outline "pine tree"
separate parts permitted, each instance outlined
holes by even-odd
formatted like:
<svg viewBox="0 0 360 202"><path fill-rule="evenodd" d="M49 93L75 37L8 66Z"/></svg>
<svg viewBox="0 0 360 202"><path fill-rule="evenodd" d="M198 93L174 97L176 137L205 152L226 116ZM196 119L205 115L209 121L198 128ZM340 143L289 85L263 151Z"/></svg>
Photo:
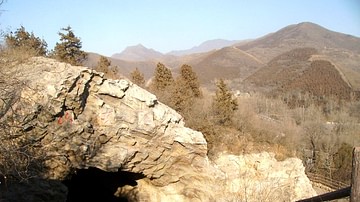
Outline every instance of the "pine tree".
<svg viewBox="0 0 360 202"><path fill-rule="evenodd" d="M217 82L216 86L217 86L216 94L213 100L213 110L215 117L215 118L219 124L226 125L230 125L235 110L237 109L238 105L236 99L234 99L232 93L231 93L223 79L221 79Z"/></svg>
<svg viewBox="0 0 360 202"><path fill-rule="evenodd" d="M76 37L70 26L60 29L66 33L59 32L59 34L61 43L56 43L56 45L54 49L53 56L60 61L68 63L74 65L81 65L86 58L87 57L87 53L81 50L82 46L82 42L81 42L80 38Z"/></svg>
<svg viewBox="0 0 360 202"><path fill-rule="evenodd" d="M103 56L101 56L98 61L96 68L99 71L105 72L108 71L109 66L110 68L111 62L107 57Z"/></svg>
<svg viewBox="0 0 360 202"><path fill-rule="evenodd" d="M170 69L166 68L164 64L160 63L158 63L156 68L153 82L153 87L155 91L164 91L166 88L171 86L174 82L174 80Z"/></svg>
<svg viewBox="0 0 360 202"><path fill-rule="evenodd" d="M171 89L171 93L169 106L176 110L178 112L182 112L186 109L191 108L191 106L190 106L193 100L193 98L191 90L188 88L186 83L184 79L178 78L175 82L173 88Z"/></svg>
<svg viewBox="0 0 360 202"><path fill-rule="evenodd" d="M138 69L137 67L133 72L130 73L132 74L130 74L132 82L140 86L144 86L145 85L145 81L144 76Z"/></svg>
<svg viewBox="0 0 360 202"><path fill-rule="evenodd" d="M107 57L103 56L101 56L98 61L97 66L95 68L96 71L103 72L108 78L112 78L115 79L116 77L116 68L111 68L111 62Z"/></svg>
<svg viewBox="0 0 360 202"><path fill-rule="evenodd" d="M180 75L182 80L183 80L186 87L189 88L189 89L194 97L201 97L202 95L200 88L200 84L197 77L196 73L193 71L191 66L184 64L184 66L183 64L180 71L181 75Z"/></svg>
<svg viewBox="0 0 360 202"><path fill-rule="evenodd" d="M198 98L202 96L202 94L200 90L200 85L196 75L193 71L191 66L187 65L183 65L180 71L180 75L176 80L172 89L171 93L170 102L170 106L180 113L185 112L191 110L193 104L195 100L195 98Z"/></svg>
<svg viewBox="0 0 360 202"><path fill-rule="evenodd" d="M20 28L15 31L15 33L12 33L5 35L5 41L8 48L17 50L21 49L21 50L30 52L36 56L45 56L47 53L47 43L34 35L34 33L28 33L22 25Z"/></svg>

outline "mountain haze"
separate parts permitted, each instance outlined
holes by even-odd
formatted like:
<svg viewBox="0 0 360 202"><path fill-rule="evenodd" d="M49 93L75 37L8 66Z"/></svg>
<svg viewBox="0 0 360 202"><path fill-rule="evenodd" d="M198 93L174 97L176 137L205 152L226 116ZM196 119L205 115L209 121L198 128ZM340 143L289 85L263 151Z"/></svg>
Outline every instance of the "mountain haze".
<svg viewBox="0 0 360 202"><path fill-rule="evenodd" d="M229 40L219 39L216 39L212 40L206 41L201 44L190 49L184 50L182 50L172 51L166 54L171 55L180 56L187 55L197 53L202 53L223 48L229 46L243 42L249 41L250 40L245 40L241 41L237 40Z"/></svg>
<svg viewBox="0 0 360 202"><path fill-rule="evenodd" d="M137 67L144 75L145 79L149 79L153 74L157 63L153 61L128 61L117 59L111 57L107 57L111 62L111 66L116 67L119 73L125 77L129 77L131 72L135 70ZM102 55L100 55L96 53L88 53L88 57L84 64L85 66L92 67L96 67L97 64L101 56Z"/></svg>

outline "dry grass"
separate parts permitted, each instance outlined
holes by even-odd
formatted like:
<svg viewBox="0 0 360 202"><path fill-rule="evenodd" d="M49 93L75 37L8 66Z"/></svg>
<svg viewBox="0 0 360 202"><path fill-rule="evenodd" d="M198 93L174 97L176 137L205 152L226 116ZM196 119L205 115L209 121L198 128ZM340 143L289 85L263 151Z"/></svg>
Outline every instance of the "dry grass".
<svg viewBox="0 0 360 202"><path fill-rule="evenodd" d="M26 100L24 100L25 103L21 105L16 102L21 99L20 94L21 90L26 87L26 81L17 79L20 77L25 77L18 69L17 65L26 62L31 57L35 55L35 53L25 49L3 49L0 52L0 143L0 176L6 176L10 180L24 181L37 175L39 170L43 170L42 157L41 151L36 149L37 145L31 139L31 134L27 133L26 130L25 124L28 118L25 118L24 114L18 112L22 110L31 110L32 105L26 104Z"/></svg>
<svg viewBox="0 0 360 202"><path fill-rule="evenodd" d="M230 126L226 126L216 123L211 111L211 103L212 95L204 91L204 97L197 100L190 110L183 114L185 118L186 126L202 132L207 139L210 156L216 156L216 154L225 151L234 154L240 154L265 151L274 152L279 159L294 156L295 150L289 145L293 145L291 142L297 138L296 134L300 130L293 120L286 116L286 104L268 99L264 101L264 97L257 96L249 98L239 98L238 101L239 106L235 113Z"/></svg>
<svg viewBox="0 0 360 202"><path fill-rule="evenodd" d="M204 92L204 99L198 99L189 111L184 114L185 118L186 126L202 132L205 136L208 143L209 155L212 158L216 157L218 153L225 152L233 154L245 154L265 151L274 153L277 160L283 160L289 157L297 157L302 158L305 162L311 158L306 151L310 151L314 149L317 156L317 161L305 165L314 170L328 176L339 178L335 176L348 176L348 170L339 164L348 164L350 153L343 152L338 156L342 143L352 146L360 143L360 139L356 138L360 129L360 122L359 117L350 115L349 110L353 111L360 110L358 102L339 105L339 103L334 101L327 101L327 105L325 108L317 105L309 98L307 107L296 108L289 108L288 104L277 98L269 98L259 94L254 94L250 97L246 98L238 98L239 107L236 111L230 126L225 126L217 124L214 120L210 109L212 96L209 92ZM336 123L329 126L326 122ZM312 148L312 142L316 148ZM328 172L332 169L332 173Z"/></svg>

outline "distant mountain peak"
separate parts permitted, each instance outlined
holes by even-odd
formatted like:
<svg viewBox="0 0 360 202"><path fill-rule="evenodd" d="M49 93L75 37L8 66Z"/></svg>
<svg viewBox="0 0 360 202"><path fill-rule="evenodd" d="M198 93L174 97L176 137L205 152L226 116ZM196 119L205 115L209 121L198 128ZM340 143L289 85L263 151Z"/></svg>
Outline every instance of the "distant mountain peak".
<svg viewBox="0 0 360 202"><path fill-rule="evenodd" d="M296 25L298 26L313 26L322 27L320 26L319 25L312 22L301 22Z"/></svg>
<svg viewBox="0 0 360 202"><path fill-rule="evenodd" d="M131 46L126 47L125 50L128 49L138 49L149 50L153 50L156 51L154 49L148 48L142 44L140 42L139 44Z"/></svg>
<svg viewBox="0 0 360 202"><path fill-rule="evenodd" d="M139 44L132 46L128 46L128 49L130 47L141 48L145 48L146 50L146 47L140 43Z"/></svg>
<svg viewBox="0 0 360 202"><path fill-rule="evenodd" d="M313 31L324 32L331 31L317 24L310 22L301 22L301 23L290 25L286 27L283 28L285 29L289 29L294 28L298 30L307 31Z"/></svg>
<svg viewBox="0 0 360 202"><path fill-rule="evenodd" d="M152 60L160 58L162 58L164 55L161 53L152 49L147 48L143 45L139 43L139 44L133 46L129 46L127 47L120 53L113 54L111 57L117 59L128 61L143 61Z"/></svg>
<svg viewBox="0 0 360 202"><path fill-rule="evenodd" d="M140 43L139 44L131 46L127 46L121 53L132 51L141 51L139 50L144 51L153 51L155 50L146 47Z"/></svg>

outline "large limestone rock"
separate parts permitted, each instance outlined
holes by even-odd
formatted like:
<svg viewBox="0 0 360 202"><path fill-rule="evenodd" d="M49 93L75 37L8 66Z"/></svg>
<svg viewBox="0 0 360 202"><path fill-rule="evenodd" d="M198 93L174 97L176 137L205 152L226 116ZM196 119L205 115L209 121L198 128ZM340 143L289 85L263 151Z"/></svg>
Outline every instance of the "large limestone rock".
<svg viewBox="0 0 360 202"><path fill-rule="evenodd" d="M293 201L303 198L307 195L317 195L311 186L309 186L310 182L305 175L305 169L300 159L294 158L289 158L280 162L275 159L274 154L263 152L238 156L226 154L220 155L215 161L216 164L221 171L226 174L226 178L223 182L223 186L224 192L228 192L233 201Z"/></svg>
<svg viewBox="0 0 360 202"><path fill-rule="evenodd" d="M239 196L243 196L242 192L254 194L259 191L272 191L273 180L278 180L278 184L273 188L278 196L278 190L289 192L285 201L306 197L314 194L299 160L293 160L289 162L278 163L272 158L270 163L262 163L262 157L271 158L263 154L258 158L259 164L252 162L251 166L256 166L256 171L246 171L249 166L246 162L245 157L239 157L228 155L220 155L219 159L214 163L207 158L207 143L201 133L185 127L181 116L176 112L158 101L155 96L125 79L117 80L106 79L103 74L84 67L76 67L39 57L34 58L16 68L17 78L26 84L21 92L21 100L15 105L26 118L22 126L22 130L30 134L29 137L40 145L39 149L46 155L43 163L46 168L42 174L43 179L56 180L64 180L77 169L85 169L92 167L109 172L125 171L144 174L144 178L137 181L137 185L133 187L120 187L116 194L120 194L125 191L136 191L139 201L228 201L230 194ZM301 193L300 189L307 190Z"/></svg>

